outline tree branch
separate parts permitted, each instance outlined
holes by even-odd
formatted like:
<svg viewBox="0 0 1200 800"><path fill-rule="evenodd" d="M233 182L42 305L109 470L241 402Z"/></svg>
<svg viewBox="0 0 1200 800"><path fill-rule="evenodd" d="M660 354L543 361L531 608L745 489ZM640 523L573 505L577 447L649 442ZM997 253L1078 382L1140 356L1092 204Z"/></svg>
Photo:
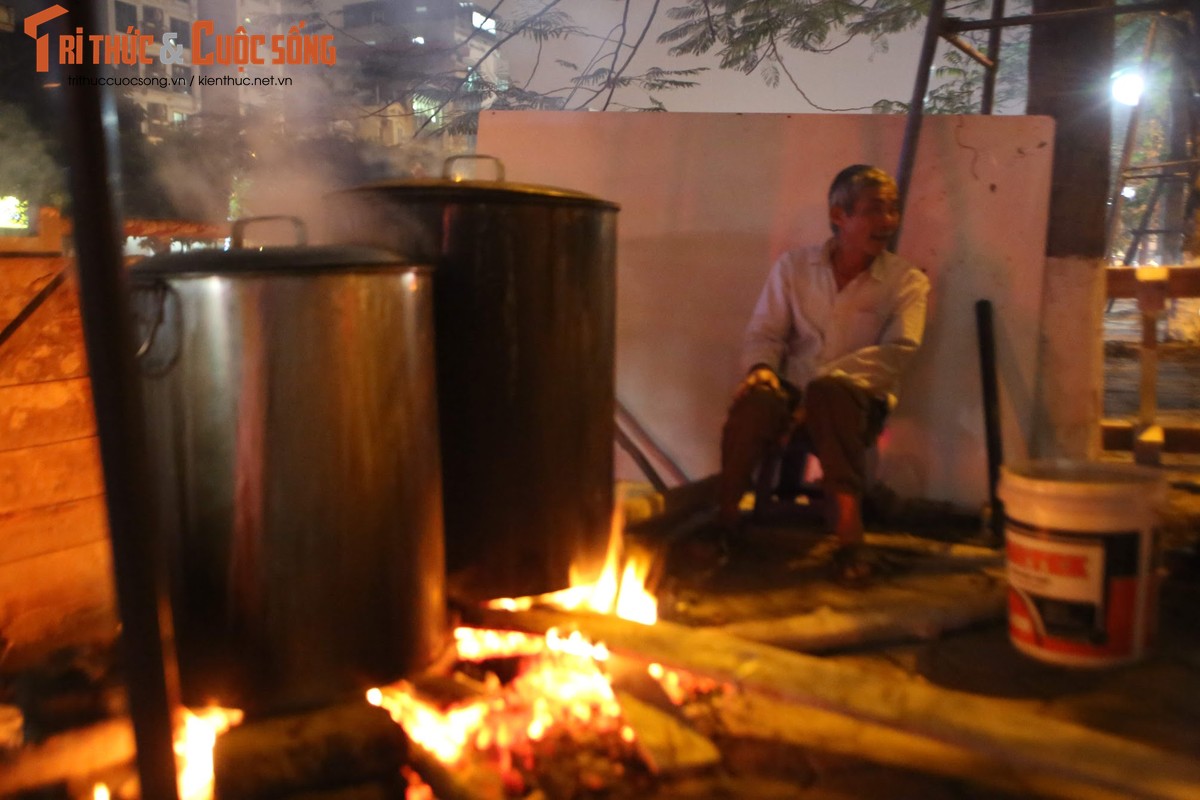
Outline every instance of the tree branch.
<svg viewBox="0 0 1200 800"><path fill-rule="evenodd" d="M780 56L773 34L770 40L770 49L772 53L772 58L789 80L795 89L803 99L816 109L827 112L835 112L858 111L871 109L874 106L866 106L846 108L830 108L822 106L814 102L804 91L800 86Z"/></svg>
<svg viewBox="0 0 1200 800"><path fill-rule="evenodd" d="M613 99L618 80L627 69L644 41L655 17L661 0L655 0L642 31L635 43L633 44L629 54L619 71L615 71L610 76L610 92L601 110L607 110ZM628 15L630 0L626 0L625 7L625 15ZM622 27L624 31L625 18L623 18ZM616 62L614 53L614 67Z"/></svg>

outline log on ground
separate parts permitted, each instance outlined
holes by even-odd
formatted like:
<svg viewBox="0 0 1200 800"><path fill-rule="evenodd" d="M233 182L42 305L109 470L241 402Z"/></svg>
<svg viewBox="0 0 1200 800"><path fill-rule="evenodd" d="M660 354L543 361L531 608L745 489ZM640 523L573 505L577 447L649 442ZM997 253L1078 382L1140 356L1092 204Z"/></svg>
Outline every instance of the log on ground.
<svg viewBox="0 0 1200 800"><path fill-rule="evenodd" d="M543 631L553 627L577 629L594 641L602 641L614 652L709 677L745 693L777 700L778 713L801 713L799 707L812 707L935 743L948 744L973 756L964 763L962 778L974 778L973 758L985 759L998 772L1024 776L1024 784L1041 793L1071 798L1192 798L1200 796L1200 761L1060 720L1044 718L982 697L932 686L915 679L883 678L867 669L752 642L711 630L695 630L663 621L649 627L610 617L539 610L517 612L479 608L470 622L492 628Z"/></svg>

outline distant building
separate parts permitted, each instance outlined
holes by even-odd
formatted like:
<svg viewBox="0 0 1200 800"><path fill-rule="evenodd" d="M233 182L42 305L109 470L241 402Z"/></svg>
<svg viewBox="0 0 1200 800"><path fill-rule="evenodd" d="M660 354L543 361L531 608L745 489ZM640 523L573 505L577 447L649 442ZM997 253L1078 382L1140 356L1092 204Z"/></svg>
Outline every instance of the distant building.
<svg viewBox="0 0 1200 800"><path fill-rule="evenodd" d="M347 3L340 0L316 0L322 17L337 33L339 64L348 67L338 72L350 107L342 109L354 121L356 136L387 146L403 143L419 132L439 132L464 112L477 111L488 102L471 92L476 86L503 84L508 69L496 49L498 23L481 4L459 0L371 0ZM461 132L450 137L454 142L469 138Z"/></svg>
<svg viewBox="0 0 1200 800"><path fill-rule="evenodd" d="M285 31L290 16L304 13L307 9L305 3L289 2L286 10L283 0L196 0L198 19L211 20L217 33L228 35L241 28L249 35L263 35L269 38ZM288 95L287 87L256 85L230 85L210 84L201 87L201 111L207 115L242 114L252 109L269 113L279 113L292 99ZM228 77L269 79L280 76L285 68L269 64L258 65L248 64L242 66L214 64L200 67L197 75L206 79ZM264 55L264 60L270 60L269 52Z"/></svg>
<svg viewBox="0 0 1200 800"><path fill-rule="evenodd" d="M137 3L120 0L108 0L104 14L107 30L120 35L132 29L153 37L155 44L149 49L150 63L113 67L116 76L140 79L140 84L121 87L120 91L144 110L143 134L156 139L167 128L181 124L200 111L199 93L194 81L195 75L190 48L190 30L195 17L195 3L191 0L147 0ZM185 48L180 64L165 65L159 58L164 33L177 33L175 43Z"/></svg>

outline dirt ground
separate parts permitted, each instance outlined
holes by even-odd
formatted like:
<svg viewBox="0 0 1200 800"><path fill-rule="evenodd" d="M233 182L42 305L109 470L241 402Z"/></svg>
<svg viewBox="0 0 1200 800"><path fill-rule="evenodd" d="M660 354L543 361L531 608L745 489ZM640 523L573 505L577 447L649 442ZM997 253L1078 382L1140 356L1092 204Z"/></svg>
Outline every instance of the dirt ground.
<svg viewBox="0 0 1200 800"><path fill-rule="evenodd" d="M1162 576L1157 642L1147 656L1136 664L1095 669L1069 668L1037 660L1019 652L1009 641L1004 604L965 623L925 635L900 636L822 650L822 657L994 701L997 708L1017 708L1191 759L1200 753L1200 493L1200 460L1171 465L1171 505L1161 539ZM977 555L989 539L978 519L930 514L917 527L876 523L868 535L879 576L865 587L841 587L820 552L822 535L811 513L776 513L757 523L750 516L723 564L695 544L696 538L676 531L659 593L661 618L692 626L722 626L722 630L770 630L772 624L795 616L833 611L851 616L883 608L927 614L930 602L947 607L977 601L980 593L1003 589L1003 564L950 558L936 549L961 544ZM662 787L661 797L988 798L1042 796L1028 792L1013 794L971 781L878 763L865 752L860 756L823 752L820 748L787 746L766 740L723 742L725 792L709 782L706 790ZM776 780L776 788L748 796L732 786L751 771L757 780ZM911 546L916 539L930 545L929 553ZM753 771L738 759L756 758ZM691 523L703 538L704 525Z"/></svg>

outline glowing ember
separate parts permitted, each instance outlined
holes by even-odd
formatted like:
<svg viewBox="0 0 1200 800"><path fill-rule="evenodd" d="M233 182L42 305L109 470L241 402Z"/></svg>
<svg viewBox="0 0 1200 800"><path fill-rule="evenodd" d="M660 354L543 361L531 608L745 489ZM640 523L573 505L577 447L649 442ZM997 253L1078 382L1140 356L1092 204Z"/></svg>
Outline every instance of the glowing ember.
<svg viewBox="0 0 1200 800"><path fill-rule="evenodd" d="M728 684L722 685L711 679L683 671L669 669L658 663L650 663L647 669L648 674L657 681L673 704L680 705L701 695L711 694L720 691L732 693L734 689Z"/></svg>
<svg viewBox="0 0 1200 800"><path fill-rule="evenodd" d="M93 787L92 800L111 800L111 793L106 784L102 783L98 783Z"/></svg>
<svg viewBox="0 0 1200 800"><path fill-rule="evenodd" d="M214 706L195 712L183 708L182 724L177 727L174 748L177 758L179 800L209 800L213 793L213 749L218 736L242 721L243 714L240 710L219 708Z"/></svg>
<svg viewBox="0 0 1200 800"><path fill-rule="evenodd" d="M386 709L395 721L403 726L411 739L449 766L460 764L469 752L487 755L498 765L502 774L511 774L515 763L532 763L534 745L554 735L575 729L588 731L592 735L612 734L628 745L634 740L633 731L621 724L620 707L601 666L610 656L603 644L592 644L576 631L566 636L552 629L543 640L496 631L461 628L454 632L461 660L481 660L523 653L523 670L506 686L491 674L477 697L465 702L440 708L421 698L414 685L404 682L368 691L367 701Z"/></svg>
<svg viewBox="0 0 1200 800"><path fill-rule="evenodd" d="M460 760L469 741L483 723L488 711L486 705L476 703L444 711L423 702L416 697L411 685L403 681L388 687L370 690L367 697L368 701L387 710L394 720L403 726L409 737L445 763L454 763Z"/></svg>
<svg viewBox="0 0 1200 800"><path fill-rule="evenodd" d="M437 800L431 787L423 781L419 775L413 770L407 767L402 767L401 772L407 783L405 796L405 800Z"/></svg>
<svg viewBox="0 0 1200 800"><path fill-rule="evenodd" d="M466 661L477 661L492 658L532 655L537 655L544 651L546 644L544 638L519 632L458 628L454 632L459 659Z"/></svg>
<svg viewBox="0 0 1200 800"><path fill-rule="evenodd" d="M657 622L657 600L644 586L652 564L650 553L629 553L623 541L623 501L618 497L617 511L614 515L605 561L598 577L592 578L581 565L572 565L569 588L559 591L531 597L515 598L501 598L487 603L491 607L511 611L527 610L536 605L547 605L571 611L586 610L601 614L610 614L649 626Z"/></svg>

